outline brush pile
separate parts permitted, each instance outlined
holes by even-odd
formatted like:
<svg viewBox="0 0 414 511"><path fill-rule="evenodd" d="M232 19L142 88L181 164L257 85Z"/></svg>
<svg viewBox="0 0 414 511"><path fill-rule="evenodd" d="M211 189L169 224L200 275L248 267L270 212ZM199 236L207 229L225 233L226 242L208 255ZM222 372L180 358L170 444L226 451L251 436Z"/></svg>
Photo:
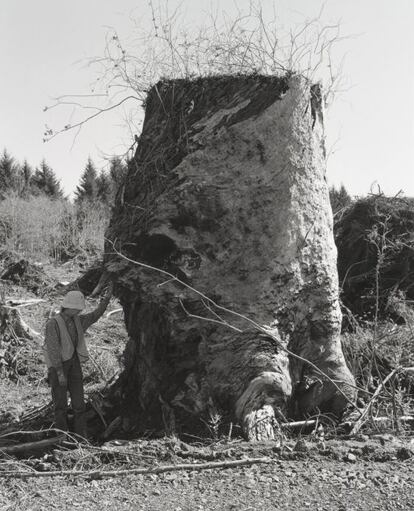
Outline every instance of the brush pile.
<svg viewBox="0 0 414 511"><path fill-rule="evenodd" d="M342 293L341 297L343 304L359 320L387 318L399 323L404 321L402 311L406 304L414 301L414 199L394 197L386 197L382 195L372 195L354 202L344 210L335 223L335 239L338 250L338 271Z"/></svg>

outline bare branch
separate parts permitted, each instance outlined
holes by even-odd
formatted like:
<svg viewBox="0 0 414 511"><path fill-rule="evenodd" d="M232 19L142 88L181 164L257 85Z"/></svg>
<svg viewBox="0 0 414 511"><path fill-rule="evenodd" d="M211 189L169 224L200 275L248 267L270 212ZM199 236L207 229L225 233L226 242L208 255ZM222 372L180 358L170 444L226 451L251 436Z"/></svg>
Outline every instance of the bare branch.
<svg viewBox="0 0 414 511"><path fill-rule="evenodd" d="M64 132L67 132L73 129L82 127L86 123L104 113L114 109L118 107L130 99L139 100L136 96L128 96L117 103L108 107L100 109L99 111L78 122L73 125L67 125L62 129L58 131L53 133L46 139L43 141L50 141L58 135Z"/></svg>
<svg viewBox="0 0 414 511"><path fill-rule="evenodd" d="M90 120L120 106L129 99L136 99L138 107L144 101L148 90L161 79L172 79L225 74L245 74L260 73L265 75L290 72L302 74L310 80L324 82L325 97L330 99L339 89L342 64L334 72L331 57L333 47L346 38L340 35L340 22L322 25L323 7L316 17L306 20L294 29L287 31L278 25L275 4L273 4L273 16L267 18L260 0L252 0L244 11L235 4L235 15L231 16L225 12L221 13L221 18L211 9L206 23L196 27L191 25L187 29L185 13L180 5L171 13L167 5L148 3L147 19L144 12L140 23L134 19L135 36L126 46L116 31L110 28L105 40L104 55L87 60L88 66L95 69L98 75L92 89L92 94L79 94L58 96L54 105L45 107L45 111L58 106L75 106L80 109L95 109L96 113L75 123L70 123L58 130L47 130L44 141L49 141L59 134L82 126ZM109 105L103 108L83 103L78 99L106 99ZM120 95L126 94L125 98L119 100Z"/></svg>

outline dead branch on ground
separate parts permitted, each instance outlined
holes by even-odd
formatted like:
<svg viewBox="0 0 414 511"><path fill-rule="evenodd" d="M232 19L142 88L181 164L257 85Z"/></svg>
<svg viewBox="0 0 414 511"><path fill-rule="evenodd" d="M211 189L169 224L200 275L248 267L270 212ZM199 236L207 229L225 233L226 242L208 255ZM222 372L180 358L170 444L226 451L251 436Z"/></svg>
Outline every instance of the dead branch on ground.
<svg viewBox="0 0 414 511"><path fill-rule="evenodd" d="M34 451L46 449L51 447L57 445L61 444L66 439L66 435L60 435L55 437L47 439L19 444L17 445L0 447L0 454L7 455L12 455L30 453Z"/></svg>
<svg viewBox="0 0 414 511"><path fill-rule="evenodd" d="M144 475L157 474L175 471L198 471L221 468L222 469L253 465L254 464L267 464L271 463L271 459L266 456L261 458L250 458L239 460L232 460L215 462L192 464L186 464L168 465L149 468L139 468L107 471L101 470L90 471L74 470L51 471L37 472L33 471L29 472L13 471L8 471L0 472L0 478L6 478L10 477L24 479L32 477L47 477L78 476L94 479L98 479L106 477L113 477L129 475Z"/></svg>

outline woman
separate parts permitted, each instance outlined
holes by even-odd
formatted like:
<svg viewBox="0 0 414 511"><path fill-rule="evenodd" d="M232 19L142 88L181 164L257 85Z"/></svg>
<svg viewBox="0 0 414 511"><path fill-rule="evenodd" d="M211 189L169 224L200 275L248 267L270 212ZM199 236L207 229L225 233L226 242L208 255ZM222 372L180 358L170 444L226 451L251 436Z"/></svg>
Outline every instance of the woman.
<svg viewBox="0 0 414 511"><path fill-rule="evenodd" d="M87 361L89 357L85 342L84 335L87 329L101 317L105 311L112 295L112 283L106 294L94 311L84 314L80 314L85 307L85 297L80 291L71 291L67 293L63 300L60 313L48 320L46 326L44 350L54 406L55 428L68 432L67 415L67 394L69 390L74 417L74 432L82 438L87 438L85 415L84 417L85 407L82 369L80 364Z"/></svg>

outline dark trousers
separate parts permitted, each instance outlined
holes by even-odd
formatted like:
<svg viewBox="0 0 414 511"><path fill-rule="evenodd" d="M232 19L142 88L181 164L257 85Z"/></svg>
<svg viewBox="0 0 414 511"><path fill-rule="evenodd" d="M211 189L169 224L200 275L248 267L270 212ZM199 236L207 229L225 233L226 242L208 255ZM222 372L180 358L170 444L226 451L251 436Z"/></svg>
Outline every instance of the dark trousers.
<svg viewBox="0 0 414 511"><path fill-rule="evenodd" d="M49 380L51 387L52 396L54 407L55 423L55 427L64 431L68 431L67 416L68 401L67 394L69 390L71 400L71 404L74 414L74 432L86 439L85 403L84 399L83 376L81 365L76 352L70 360L63 362L63 371L67 381L67 385L62 387L59 383L56 368L49 368Z"/></svg>

